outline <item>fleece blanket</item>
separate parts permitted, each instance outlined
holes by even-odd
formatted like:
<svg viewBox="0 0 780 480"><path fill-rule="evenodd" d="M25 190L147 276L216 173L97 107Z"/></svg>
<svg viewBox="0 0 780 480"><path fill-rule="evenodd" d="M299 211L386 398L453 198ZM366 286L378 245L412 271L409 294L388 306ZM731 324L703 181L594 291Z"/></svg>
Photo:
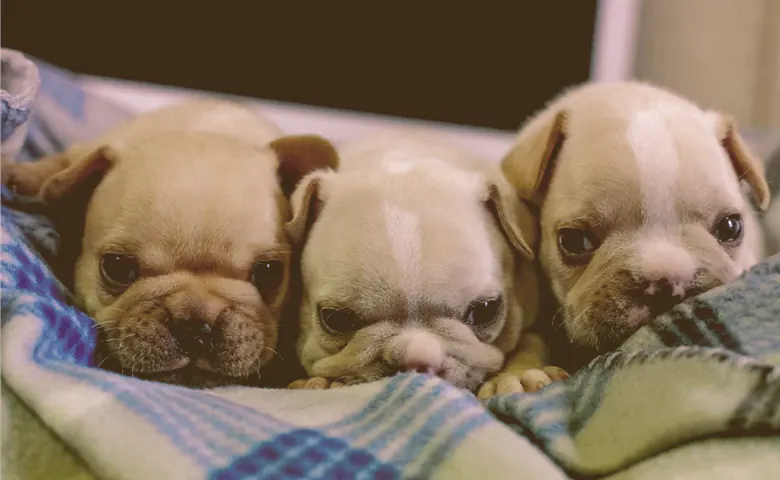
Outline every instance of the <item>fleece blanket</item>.
<svg viewBox="0 0 780 480"><path fill-rule="evenodd" d="M620 350L598 358L568 380L534 393L506 395L481 403L472 395L427 375L405 374L368 384L329 391L276 390L239 387L193 390L126 377L94 368L91 358L96 338L94 321L67 304L67 295L38 254L56 250L57 236L46 220L4 208L2 212L2 349L4 478L205 479L427 479L535 479L602 478L625 479L771 479L780 473L780 256L771 257L732 283L682 305L633 336ZM15 153L24 161L64 147L79 135L92 135L127 115L81 91L77 77L36 60L34 69L26 58L3 50L3 77L7 68L22 68L20 82L41 82L34 109L29 89L3 84L2 112L3 142L21 128L28 128L25 144ZM14 193L3 190L5 200Z"/></svg>

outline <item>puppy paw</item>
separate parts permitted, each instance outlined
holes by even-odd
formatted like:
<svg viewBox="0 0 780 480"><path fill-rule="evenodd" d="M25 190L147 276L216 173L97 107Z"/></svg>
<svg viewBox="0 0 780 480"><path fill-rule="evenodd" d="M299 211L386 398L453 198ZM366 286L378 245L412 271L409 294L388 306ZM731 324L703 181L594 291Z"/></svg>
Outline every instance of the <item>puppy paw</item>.
<svg viewBox="0 0 780 480"><path fill-rule="evenodd" d="M331 384L331 380L321 377L313 377L306 379L301 379L294 381L288 385L288 389L308 389L313 390L322 389L326 389L330 388Z"/></svg>
<svg viewBox="0 0 780 480"><path fill-rule="evenodd" d="M306 389L313 390L341 388L349 384L340 380L332 380L321 377L313 377L306 379L302 379L294 381L288 385L288 389Z"/></svg>
<svg viewBox="0 0 780 480"><path fill-rule="evenodd" d="M477 391L477 399L484 400L494 396L513 393L530 392L535 392L543 388L556 381L564 380L570 377L565 370L558 367L552 366L547 366L541 369L528 369L519 376L512 373L501 373L483 383Z"/></svg>

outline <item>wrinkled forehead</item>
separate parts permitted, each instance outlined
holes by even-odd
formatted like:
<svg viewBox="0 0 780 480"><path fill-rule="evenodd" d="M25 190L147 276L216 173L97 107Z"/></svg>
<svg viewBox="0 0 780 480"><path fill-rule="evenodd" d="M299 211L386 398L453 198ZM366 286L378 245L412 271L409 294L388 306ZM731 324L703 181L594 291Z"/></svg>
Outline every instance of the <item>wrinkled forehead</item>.
<svg viewBox="0 0 780 480"><path fill-rule="evenodd" d="M384 192L351 190L340 194L331 194L312 231L304 253L303 267L309 293L316 301L329 301L367 310L375 310L380 306L396 309L400 303L412 309L416 305L437 305L460 309L464 302L480 296L501 293L501 270L496 241L485 222L486 214L478 201L452 198L421 198L417 201L402 201Z"/></svg>
<svg viewBox="0 0 780 480"><path fill-rule="evenodd" d="M88 227L97 242L130 247L142 253L146 253L163 263L187 256L195 263L204 258L224 257L223 263L247 264L260 251L279 245L285 213L279 192L272 175L249 166L242 176L230 168L217 169L193 163L189 169L170 172L155 170L144 175L134 169L111 171L95 191L88 216Z"/></svg>
<svg viewBox="0 0 780 480"><path fill-rule="evenodd" d="M614 217L628 211L644 216L646 222L658 222L688 214L702 213L741 204L741 196L737 179L726 153L716 138L714 127L703 118L687 115L674 116L651 110L633 113L629 118L606 118L572 123L572 131L563 144L550 191L554 204L566 204L570 210L566 215L574 215L583 210L595 211L607 218Z"/></svg>

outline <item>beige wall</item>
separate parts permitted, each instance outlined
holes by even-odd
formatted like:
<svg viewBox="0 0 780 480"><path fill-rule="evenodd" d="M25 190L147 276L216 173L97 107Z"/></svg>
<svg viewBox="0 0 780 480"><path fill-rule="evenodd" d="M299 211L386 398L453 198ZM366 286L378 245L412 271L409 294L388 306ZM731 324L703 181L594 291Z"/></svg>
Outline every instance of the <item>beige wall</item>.
<svg viewBox="0 0 780 480"><path fill-rule="evenodd" d="M635 76L666 86L709 108L715 108L733 115L742 126L768 127L780 127L780 0L644 0L640 14Z"/></svg>

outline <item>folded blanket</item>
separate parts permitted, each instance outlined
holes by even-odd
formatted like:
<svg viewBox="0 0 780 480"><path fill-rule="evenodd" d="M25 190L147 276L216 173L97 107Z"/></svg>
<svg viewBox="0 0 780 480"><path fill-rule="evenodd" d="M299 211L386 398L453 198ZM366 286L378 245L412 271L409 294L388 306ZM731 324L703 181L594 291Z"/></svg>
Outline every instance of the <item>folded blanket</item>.
<svg viewBox="0 0 780 480"><path fill-rule="evenodd" d="M45 220L2 209L2 344L4 476L10 478L47 478L165 479L324 478L560 479L573 478L775 478L780 468L780 255L769 259L734 282L682 305L633 336L619 351L598 358L568 380L532 394L515 394L494 398L483 404L472 395L435 378L417 374L404 374L369 384L327 391L278 390L232 387L201 391L139 380L96 369L91 360L96 338L94 321L65 302L66 293L37 253L56 248L56 235ZM87 130L96 133L123 115L83 93L76 77L37 61L42 80L39 103L30 115L30 131L24 148L31 158L63 148ZM102 120L95 112L115 112ZM85 129L68 128L81 122Z"/></svg>

